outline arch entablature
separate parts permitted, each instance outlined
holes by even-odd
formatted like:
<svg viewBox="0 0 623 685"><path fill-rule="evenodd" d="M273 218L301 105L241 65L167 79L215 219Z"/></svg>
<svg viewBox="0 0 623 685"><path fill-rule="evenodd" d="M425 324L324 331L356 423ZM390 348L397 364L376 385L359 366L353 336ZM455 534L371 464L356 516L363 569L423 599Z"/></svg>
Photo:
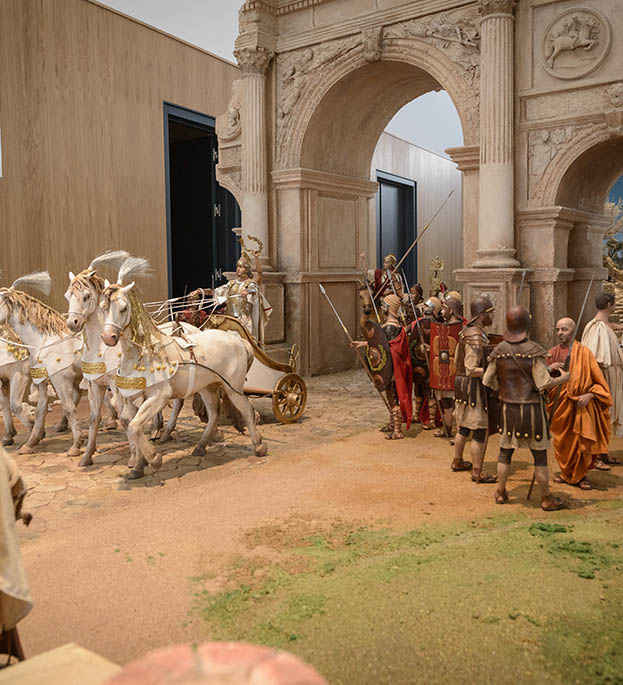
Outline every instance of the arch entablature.
<svg viewBox="0 0 623 685"><path fill-rule="evenodd" d="M318 49L307 48L277 57L277 111L275 143L276 169L305 167L317 151L317 138L326 126L327 116L343 117L354 136L363 116L368 129L360 132L359 142L372 140L372 148L366 152L370 158L379 135L397 110L416 97L431 90L445 89L454 103L462 123L465 145L477 145L479 140L479 104L480 52L475 46L453 46L455 53L450 55L423 38L401 36L397 28L388 27L377 49L372 55L366 48L366 43L355 37L325 45ZM370 171L362 161L357 172L350 171L350 175L365 176ZM331 143L347 147L348 142L338 138Z"/></svg>

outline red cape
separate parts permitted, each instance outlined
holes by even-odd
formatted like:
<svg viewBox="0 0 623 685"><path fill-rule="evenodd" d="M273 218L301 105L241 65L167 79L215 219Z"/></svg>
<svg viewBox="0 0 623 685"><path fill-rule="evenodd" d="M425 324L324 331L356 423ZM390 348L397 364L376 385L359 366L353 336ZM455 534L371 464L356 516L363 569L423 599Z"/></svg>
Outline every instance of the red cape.
<svg viewBox="0 0 623 685"><path fill-rule="evenodd" d="M389 342L393 365L396 390L403 418L409 431L412 418L412 398L413 374L406 331L402 328L400 334L395 338Z"/></svg>

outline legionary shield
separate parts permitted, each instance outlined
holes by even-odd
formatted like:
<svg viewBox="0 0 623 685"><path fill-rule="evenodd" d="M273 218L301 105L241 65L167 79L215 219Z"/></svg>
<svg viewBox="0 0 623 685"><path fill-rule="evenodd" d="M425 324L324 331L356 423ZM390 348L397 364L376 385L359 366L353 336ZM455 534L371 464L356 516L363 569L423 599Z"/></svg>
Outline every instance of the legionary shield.
<svg viewBox="0 0 623 685"><path fill-rule="evenodd" d="M430 388L437 390L454 390L456 367L454 361L455 352L457 347L462 326L460 322L449 324L432 321L430 337Z"/></svg>
<svg viewBox="0 0 623 685"><path fill-rule="evenodd" d="M375 386L380 392L385 391L389 386L392 379L393 369L390 347L383 329L379 324L370 320L366 320L364 327L364 332L368 346L366 350L366 360L371 371Z"/></svg>

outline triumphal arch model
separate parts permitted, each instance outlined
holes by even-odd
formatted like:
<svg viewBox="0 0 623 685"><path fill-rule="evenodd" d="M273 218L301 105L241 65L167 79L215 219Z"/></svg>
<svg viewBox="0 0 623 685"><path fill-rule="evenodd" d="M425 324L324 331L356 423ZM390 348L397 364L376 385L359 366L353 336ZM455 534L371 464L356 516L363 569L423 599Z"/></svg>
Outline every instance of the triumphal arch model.
<svg viewBox="0 0 623 685"><path fill-rule="evenodd" d="M240 30L235 53L241 70L228 111L219 118L219 181L236 195L243 212L243 233L263 239L266 290L276 312L272 338L301 343L301 371L315 373L351 365L354 359L317 286L322 281L352 333L358 329L357 279L361 277L360 253L368 251L369 200L377 190L370 178L370 162L379 136L394 114L405 104L427 91L445 89L453 100L463 126L464 146L447 150L464 174L464 267L455 274L468 301L475 293L486 293L496 302L498 329L507 308L515 302L524 275L523 302L531 305L537 338L548 343L555 319L565 313L576 317L589 280L603 278L601 238L607 222L602 211L608 190L623 171L623 11L618 0L481 0L474 2L437 0L248 0L240 10Z"/></svg>

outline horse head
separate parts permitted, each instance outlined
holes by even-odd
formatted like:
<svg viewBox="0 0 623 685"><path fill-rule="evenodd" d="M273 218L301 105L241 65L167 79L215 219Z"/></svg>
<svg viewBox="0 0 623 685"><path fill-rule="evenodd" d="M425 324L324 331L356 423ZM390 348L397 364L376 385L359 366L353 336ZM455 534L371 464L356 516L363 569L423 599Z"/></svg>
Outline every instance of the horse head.
<svg viewBox="0 0 623 685"><path fill-rule="evenodd" d="M106 280L101 306L105 313L105 320L101 336L105 344L109 346L114 346L118 343L121 336L125 329L130 325L132 314L132 304L129 294L136 283L132 282L126 286L115 284L111 284Z"/></svg>
<svg viewBox="0 0 623 685"><path fill-rule="evenodd" d="M88 319L97 312L101 295L104 289L104 280L97 276L94 269L86 269L76 275L69 271L70 283L65 295L69 307L67 315L67 324L72 333L80 333Z"/></svg>
<svg viewBox="0 0 623 685"><path fill-rule="evenodd" d="M367 316L371 315L373 310L372 298L371 298L369 289L367 285L361 281L358 281L359 286L358 289L358 293L359 297L362 307L363 314Z"/></svg>

